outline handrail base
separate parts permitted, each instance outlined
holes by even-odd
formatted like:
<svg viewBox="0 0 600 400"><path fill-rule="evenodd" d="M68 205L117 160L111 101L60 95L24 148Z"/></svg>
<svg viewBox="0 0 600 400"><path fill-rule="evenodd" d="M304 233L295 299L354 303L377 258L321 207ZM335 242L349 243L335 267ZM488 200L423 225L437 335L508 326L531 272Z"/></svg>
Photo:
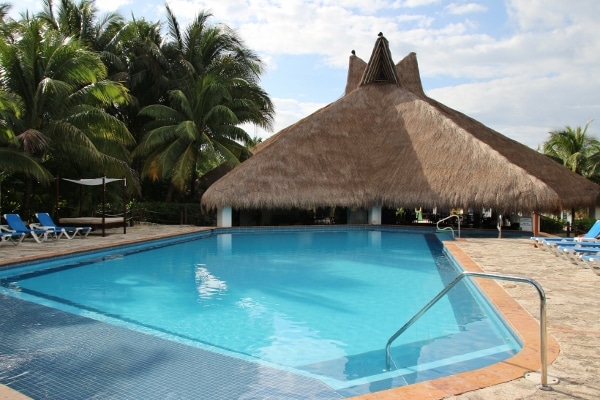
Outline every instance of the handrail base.
<svg viewBox="0 0 600 400"><path fill-rule="evenodd" d="M547 375L546 378L546 384L538 383L540 384L536 385L538 389L546 391L551 391L554 389L549 385L555 385L560 382L559 378L553 376ZM540 371L532 371L524 374L524 378L530 381L535 382L542 382L541 375L542 375Z"/></svg>

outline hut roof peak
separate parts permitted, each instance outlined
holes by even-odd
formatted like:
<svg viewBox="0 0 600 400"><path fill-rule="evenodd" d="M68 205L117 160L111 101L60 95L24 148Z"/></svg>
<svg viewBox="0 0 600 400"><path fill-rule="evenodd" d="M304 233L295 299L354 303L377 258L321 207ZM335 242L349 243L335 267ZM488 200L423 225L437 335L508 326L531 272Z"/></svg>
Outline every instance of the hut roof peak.
<svg viewBox="0 0 600 400"><path fill-rule="evenodd" d="M360 85L365 85L371 83L391 83L399 85L399 81L389 47L389 42L380 31L369 61L362 77Z"/></svg>

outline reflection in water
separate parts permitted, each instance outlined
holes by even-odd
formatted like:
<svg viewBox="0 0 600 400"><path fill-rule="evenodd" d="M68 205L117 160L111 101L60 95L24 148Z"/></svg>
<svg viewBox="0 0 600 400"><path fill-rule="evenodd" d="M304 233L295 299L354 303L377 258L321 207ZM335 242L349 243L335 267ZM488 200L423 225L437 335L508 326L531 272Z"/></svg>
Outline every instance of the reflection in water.
<svg viewBox="0 0 600 400"><path fill-rule="evenodd" d="M219 279L210 273L205 264L197 264L195 272L195 280L198 292L201 298L205 299L209 298L215 294L219 294L227 290L227 286L226 282Z"/></svg>
<svg viewBox="0 0 600 400"><path fill-rule="evenodd" d="M217 244L218 254L221 255L231 255L232 253L232 234L221 234L217 235Z"/></svg>
<svg viewBox="0 0 600 400"><path fill-rule="evenodd" d="M258 350L259 358L280 364L296 367L315 363L323 359L323 353L337 360L342 359L346 354L344 347L346 346L344 342L324 337L319 331L313 330L304 323L293 320L289 317L275 312L272 317L272 322L273 333L270 339L270 343ZM343 363L336 368L343 371Z"/></svg>

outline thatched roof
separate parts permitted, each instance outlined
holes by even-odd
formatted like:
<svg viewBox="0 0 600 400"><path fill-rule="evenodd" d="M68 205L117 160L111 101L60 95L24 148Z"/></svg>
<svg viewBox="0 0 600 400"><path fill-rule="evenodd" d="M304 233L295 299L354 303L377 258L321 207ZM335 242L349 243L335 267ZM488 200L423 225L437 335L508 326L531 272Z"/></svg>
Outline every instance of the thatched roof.
<svg viewBox="0 0 600 400"><path fill-rule="evenodd" d="M229 206L241 209L308 207L333 205L355 207L385 206L390 207L489 207L505 211L551 211L595 204L600 187L541 154L426 96L422 89L416 55L411 53L397 64L393 64L387 40L380 34L368 64L352 53L350 61L346 92L340 99L279 132L259 145L254 155L211 186L202 198L202 206L209 209Z"/></svg>

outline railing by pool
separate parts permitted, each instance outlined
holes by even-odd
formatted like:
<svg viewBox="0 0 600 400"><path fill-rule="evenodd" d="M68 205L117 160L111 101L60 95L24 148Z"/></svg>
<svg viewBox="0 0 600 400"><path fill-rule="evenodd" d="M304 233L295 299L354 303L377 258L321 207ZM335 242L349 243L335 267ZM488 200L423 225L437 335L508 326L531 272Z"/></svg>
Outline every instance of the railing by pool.
<svg viewBox="0 0 600 400"><path fill-rule="evenodd" d="M543 390L552 390L552 387L548 385L547 364L547 338L546 315L546 297L543 289L540 284L531 278L509 275L487 273L479 272L465 271L460 274L441 291L394 334L389 339L386 345L386 370L390 371L391 352L390 354L391 345L397 338L411 326L427 311L461 280L467 276L527 283L533 285L536 289L540 298L540 342L541 364L541 382L537 387Z"/></svg>
<svg viewBox="0 0 600 400"><path fill-rule="evenodd" d="M457 219L458 231L458 238L460 238L460 231L461 219L459 215L457 215L453 214L440 220L436 223L436 230L439 231L443 231L450 230L452 233L453 239L454 237L454 230L451 226L447 226L442 228L440 228L439 224L452 218L456 218Z"/></svg>

